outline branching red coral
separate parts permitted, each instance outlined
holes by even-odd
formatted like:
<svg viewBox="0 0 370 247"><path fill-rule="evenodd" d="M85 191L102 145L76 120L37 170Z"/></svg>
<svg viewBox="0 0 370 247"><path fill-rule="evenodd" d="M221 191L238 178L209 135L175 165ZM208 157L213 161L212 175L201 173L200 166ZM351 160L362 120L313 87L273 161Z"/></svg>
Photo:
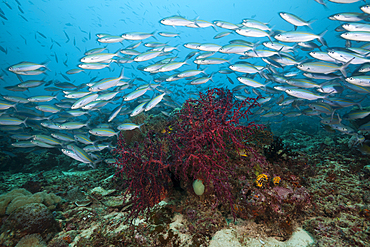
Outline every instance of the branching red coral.
<svg viewBox="0 0 370 247"><path fill-rule="evenodd" d="M248 136L252 135L255 129L263 126L251 122L246 126L240 125L240 119L248 117L251 113L251 109L257 105L256 99L248 98L243 101L234 100L232 92L216 88L207 91L205 94L200 93L200 99L186 101L182 108L177 115L172 125L173 130L169 135L168 139L170 143L173 159L170 168L184 182L201 179L207 188L213 188L217 199L222 203L229 203L232 211L233 209L232 205L234 201L230 180L233 175L237 165L234 161L235 157L240 158L240 152L245 152L255 162L259 163L263 166L265 162L263 156L253 149L248 141Z"/></svg>
<svg viewBox="0 0 370 247"><path fill-rule="evenodd" d="M200 93L200 98L196 100L187 100L182 108L175 116L169 129L162 135L156 135L150 132L141 144L136 143L133 147L125 143L122 135L119 136L118 145L114 152L118 155L116 165L118 169L116 176L120 175L125 178L123 186L127 187L125 195L125 200L129 198L133 206L127 219L132 219L142 212L150 213L150 209L154 204L159 202L170 187L170 173L173 173L182 182L192 182L197 179L201 179L209 192L215 195L219 203L229 204L235 219L233 203L235 199L232 193L232 180L236 169L241 162L251 162L250 167L257 164L260 168L264 166L265 160L250 144L249 136L253 135L254 131L262 126L252 122L246 126L240 125L240 120L251 114L251 109L258 105L256 99L248 98L243 101L234 100L232 91L215 88L208 91L204 94ZM245 153L249 158L242 159L241 153ZM164 145L167 145L168 152L164 153Z"/></svg>
<svg viewBox="0 0 370 247"><path fill-rule="evenodd" d="M126 143L121 133L119 136L117 146L114 151L117 155L116 160L117 171L115 177L120 176L123 180L123 187L127 188L127 189L124 195L124 201L128 200L132 205L130 212L126 220L131 220L137 217L142 212L150 213L150 208L162 200L169 188L170 179L168 171L168 165L164 163L164 153L161 144L155 141L152 137L152 133L149 132L147 136L141 144L135 143L132 147L126 144Z"/></svg>

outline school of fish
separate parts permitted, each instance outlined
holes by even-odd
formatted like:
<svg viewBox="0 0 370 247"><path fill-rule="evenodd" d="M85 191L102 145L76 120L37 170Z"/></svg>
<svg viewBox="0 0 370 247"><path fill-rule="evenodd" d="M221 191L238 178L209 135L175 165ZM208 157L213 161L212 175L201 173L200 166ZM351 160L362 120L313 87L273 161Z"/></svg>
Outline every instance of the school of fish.
<svg viewBox="0 0 370 247"><path fill-rule="evenodd" d="M174 27L174 32L127 32L120 35L103 33L95 34L100 46L81 53L80 62L62 75L68 82L47 81L49 69L47 63L23 61L9 66L6 73L14 73L20 81L17 85L4 87L9 91L26 93L32 88L43 88L48 94L25 97L15 96L3 92L0 104L0 125L3 135L12 138L12 147L24 150L46 149L54 148L77 161L92 165L104 160L98 153L103 150L113 148L112 141L122 131L138 129L142 126L126 120L148 111L168 116L172 110L181 106L180 98L196 97L199 91L214 87L231 87L239 101L262 94L258 102L262 106L254 112L254 121L261 122L288 121L303 115L318 119L328 131L337 131L355 138L354 146L367 155L370 147L363 134L370 131L370 122L354 128L349 122L369 116L370 112L364 102L370 92L370 42L370 5L364 5L356 12L335 13L327 18L339 22L336 30L310 30L312 21L304 20L293 13L283 12L278 13L279 17L292 25L292 30L283 31L254 19L243 19L239 24L220 20L206 21L198 18L191 20L178 15L166 17L160 20L161 25ZM188 28L213 28L215 32L214 41L232 34L239 38L223 44L191 42L181 43L181 36ZM92 70L104 70L113 77L93 78L88 83L70 83L70 78L79 73L87 73ZM325 35L338 31L338 38L345 41L345 47L335 47L325 41ZM352 4L360 0L328 0L340 4ZM128 76L124 71L130 65L138 72ZM182 58L175 56L179 49L188 51L187 56ZM114 63L120 67L120 72L108 72ZM139 72L153 77L150 81L139 78ZM122 43L120 50L111 50L109 45ZM0 8L0 17L6 22L6 14ZM179 41L177 46L168 45L169 40ZM193 86L193 90L183 91L184 85ZM101 120L98 125L92 121L93 116ZM7 47L0 46L0 51L7 54ZM21 3L16 0L19 10L23 13ZM328 6L321 0L314 0L321 5ZM45 79L32 79L39 74ZM215 81L215 74L223 79ZM113 159L106 159L106 163L113 163ZM68 43L71 38L65 33ZM257 38L257 42L249 41Z"/></svg>

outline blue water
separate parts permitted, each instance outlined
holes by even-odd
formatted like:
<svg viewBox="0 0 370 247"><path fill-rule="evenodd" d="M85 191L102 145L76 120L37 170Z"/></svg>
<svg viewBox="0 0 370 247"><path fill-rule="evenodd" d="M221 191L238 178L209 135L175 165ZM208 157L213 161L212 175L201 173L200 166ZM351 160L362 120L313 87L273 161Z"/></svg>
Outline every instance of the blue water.
<svg viewBox="0 0 370 247"><path fill-rule="evenodd" d="M152 37L144 40L143 43L155 41L178 47L171 55L179 57L175 61L183 61L188 53L193 52L182 45L188 42L211 43L226 45L230 40L241 39L252 42L265 42L267 38L254 38L244 37L234 33L219 39L212 39L218 32L230 31L218 27L196 28L164 26L158 22L163 18L175 15L180 15L190 20L196 19L209 21L220 20L238 24L245 18L251 18L268 24L273 30L292 31L294 27L281 18L278 13L282 11L294 14L307 21L312 20L312 29L300 26L298 30L319 34L328 29L324 37L330 47L345 47L345 42L334 29L343 23L327 19L330 15L342 12L362 12L359 8L365 3L339 4L327 2L327 9L313 0L277 1L262 0L258 1L156 1L65 1L28 1L18 0L19 4L15 1L1 2L0 7L8 20L0 19L2 23L0 44L7 52L0 52L0 63L2 79L0 94L25 97L55 94L44 90L44 85L24 92L7 91L4 87L17 85L19 81L16 75L8 71L8 67L23 61L38 63L46 63L48 69L45 74L34 76L20 76L24 80L66 81L62 74L68 77L73 84L78 85L90 82L92 78L97 77L95 81L106 78L119 76L122 65L125 69L125 76L130 78L139 77L147 82L135 81L135 85L139 86L153 81L153 75L138 70L136 66L147 66L165 57L160 57L147 61L120 65L112 63L109 69L93 70L73 75L67 75L66 71L76 68L85 51L95 48L107 46L107 51L112 53L127 46L139 42L125 40L121 43L109 44L102 44L97 41L96 33L107 33L113 35L120 35L127 32L155 32L156 40ZM190 96L186 92L198 92L214 87L223 87L231 89L240 84L234 74L228 75L234 82L234 86L227 80L226 75L214 74L213 81L199 86L187 85L184 79L171 83L163 82L160 86L171 91L168 95L180 105ZM199 68L206 69L207 76L222 68L226 68L228 64L221 65L204 65ZM239 60L239 55L218 53L213 56L228 59L232 65ZM279 117L267 120L272 126L283 121L302 121L302 118L287 119ZM157 32L178 32L181 38L167 38L159 36ZM192 59L177 71L197 69ZM296 49L295 54L301 61L308 57L308 52ZM112 123L111 128L115 129L127 116L120 116ZM244 60L257 65L266 64L259 58ZM106 113L115 108L117 104L109 104L102 109ZM123 91L119 96L132 92L136 87L132 87ZM142 44L135 50L143 52L149 49ZM314 123L318 123L320 119L316 117L305 117ZM357 93L346 89L344 95L352 96ZM292 66L288 66L283 72L298 70ZM276 106L270 106L270 110L286 111ZM357 47L365 43L352 42L352 46ZM150 97L159 92L150 91L146 94ZM128 102L130 109L139 104ZM63 99L63 93L59 92L58 101ZM256 94L247 95L240 91L241 95L256 97ZM352 71L359 66L351 66L348 71ZM76 121L86 121L86 117L81 117ZM256 80L266 81L257 75ZM368 102L364 100L361 105L367 106ZM349 110L344 109L339 113L343 114ZM176 72L165 72L168 76ZM270 96L263 92L262 96ZM47 134L51 131L44 129ZM4 137L9 133L3 132ZM53 99L52 104L58 102ZM169 112L169 108L162 108ZM10 114L14 111L7 110ZM44 113L49 116L54 114Z"/></svg>
<svg viewBox="0 0 370 247"><path fill-rule="evenodd" d="M278 12L282 11L293 13L305 20L317 20L312 24L313 32L318 34L326 29L332 30L341 24L337 21L331 21L327 17L338 12L360 12L359 8L364 2L341 5L328 2L329 10L312 0L282 1L264 1L226 1L222 3L211 1L81 1L20 1L24 15L19 10L16 1L9 1L10 9L3 3L0 5L9 21L2 20L2 31L0 45L8 49L8 54L1 53L0 67L4 70L11 65L24 61L40 62L50 61L48 79L66 81L60 74L76 66L86 50L104 45L96 41L95 33L108 33L114 35L119 35L126 32L138 31L143 32L164 31L177 32L181 33L181 39L175 38L166 38L156 35L159 42L166 42L170 45L179 45L179 58L192 51L181 46L184 42L210 42L222 45L227 44L229 40L243 38L242 36L235 34L216 40L211 39L218 33L211 28L196 29L184 27L175 28L159 24L159 20L165 17L179 14L189 19L197 18L208 21L221 20L239 24L243 19L252 17L257 20L267 23L276 30L292 30L292 25L280 18ZM330 31L324 36L331 46L344 46L344 40L337 37L338 33ZM123 44L108 44L109 51L113 52L134 42L124 40ZM6 85L14 85L18 82L14 74L6 73L5 77ZM80 84L90 78L83 74L74 76L70 78ZM99 74L103 78L105 73L111 74L107 70L92 72L91 78ZM65 43L67 39L63 31L69 35L71 42ZM156 41L151 37L143 42ZM58 56L59 63L55 62L54 54ZM253 38L244 39L253 42L257 40ZM44 34L47 38L40 36L37 32ZM68 68L62 64L67 60ZM27 23L20 15L21 15L28 19ZM139 51L147 50L144 46ZM58 42L61 46L56 45L53 41ZM300 30L309 30L307 27ZM75 39L76 46L72 44ZM225 30L218 28L220 32ZM264 37L262 41L268 41ZM118 66L112 66L114 70ZM126 66L129 70L132 66ZM135 73L135 70L129 71Z"/></svg>

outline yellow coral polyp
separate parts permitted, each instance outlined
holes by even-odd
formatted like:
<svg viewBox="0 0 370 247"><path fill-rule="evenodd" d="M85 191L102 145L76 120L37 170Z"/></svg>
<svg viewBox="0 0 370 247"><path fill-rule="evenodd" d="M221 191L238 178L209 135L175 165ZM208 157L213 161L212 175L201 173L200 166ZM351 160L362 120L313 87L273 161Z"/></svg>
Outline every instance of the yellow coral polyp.
<svg viewBox="0 0 370 247"><path fill-rule="evenodd" d="M273 182L275 185L280 183L281 179L279 176L277 176L273 178Z"/></svg>
<svg viewBox="0 0 370 247"><path fill-rule="evenodd" d="M268 180L268 176L265 174L261 174L259 175L258 175L255 182L258 187L262 187L263 183L263 182L267 182Z"/></svg>

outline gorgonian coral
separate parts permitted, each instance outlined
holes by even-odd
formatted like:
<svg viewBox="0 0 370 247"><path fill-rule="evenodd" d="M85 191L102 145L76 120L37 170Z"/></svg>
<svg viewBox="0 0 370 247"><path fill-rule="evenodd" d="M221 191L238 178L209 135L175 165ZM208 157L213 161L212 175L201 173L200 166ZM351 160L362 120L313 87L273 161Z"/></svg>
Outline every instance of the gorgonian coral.
<svg viewBox="0 0 370 247"><path fill-rule="evenodd" d="M170 167L173 172L184 182L191 181L198 179L202 180L207 188L214 188L212 192L221 203L229 203L231 210L234 200L230 180L231 180L241 156L248 156L250 161L262 164L265 162L263 157L252 147L248 141L248 137L253 134L255 130L263 126L251 122L246 126L240 124L240 120L248 117L251 113L251 109L258 105L256 99L248 98L244 101L240 101L233 98L233 93L228 90L215 88L207 91L205 94L201 93L199 99L191 100L186 101L171 125L173 130L168 134L168 141L170 145L173 158Z"/></svg>
<svg viewBox="0 0 370 247"><path fill-rule="evenodd" d="M123 199L131 204L131 209L127 219L128 221L133 219L143 212L150 214L150 209L164 198L169 188L170 179L168 171L168 164L165 163L164 159L165 155L162 148L162 144L155 138L153 138L153 133L149 132L144 140L140 144L136 142L132 145L127 145L122 134L119 135L117 146L114 151L117 156L116 161L117 170L116 175L121 177L123 182L123 187L127 188Z"/></svg>
<svg viewBox="0 0 370 247"><path fill-rule="evenodd" d="M250 98L240 101L233 98L233 93L228 90L215 88L207 91L205 94L201 93L199 99L186 101L180 111L175 114L168 129L163 134L148 133L143 141L132 146L125 143L122 135L119 136L118 145L114 152L118 155L116 165L118 169L117 175L125 177L124 184L127 188L125 199L129 198L132 203L132 208L128 218L135 217L146 210L150 211L150 207L161 200L170 188L170 173L174 174L177 179L185 183L192 182L197 179L202 180L209 193L213 193L219 202L230 206L232 213L235 200L232 191L232 181L240 162L250 162L252 167L255 163L262 167L265 162L264 158L252 147L249 137L262 126L252 122L245 126L240 124L240 120L251 114L251 109L258 105L256 99Z"/></svg>

